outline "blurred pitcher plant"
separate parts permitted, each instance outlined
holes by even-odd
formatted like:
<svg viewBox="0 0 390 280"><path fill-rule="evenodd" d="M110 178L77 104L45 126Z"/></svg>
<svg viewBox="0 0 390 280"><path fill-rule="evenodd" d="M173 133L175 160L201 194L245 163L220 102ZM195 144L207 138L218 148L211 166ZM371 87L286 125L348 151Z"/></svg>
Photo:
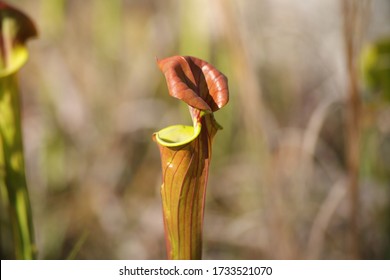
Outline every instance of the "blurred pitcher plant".
<svg viewBox="0 0 390 280"><path fill-rule="evenodd" d="M35 259L36 253L30 203L25 174L20 112L19 91L17 77L17 73L27 60L28 54L25 44L28 38L37 36L36 28L32 22L24 13L0 0L0 188L1 202L3 205L2 210L7 209L12 229L14 253L16 259Z"/></svg>
<svg viewBox="0 0 390 280"><path fill-rule="evenodd" d="M201 259L202 251L202 234L205 200L205 196L212 150L212 142L216 133L221 127L215 120L213 113L227 104L229 96L227 78L212 65L195 57L185 56L175 56L156 61L159 67L165 76L170 95L187 103L194 126L178 125L169 126L153 134L153 139L158 145L161 157L163 183L161 187L161 192L167 255L169 259Z"/></svg>

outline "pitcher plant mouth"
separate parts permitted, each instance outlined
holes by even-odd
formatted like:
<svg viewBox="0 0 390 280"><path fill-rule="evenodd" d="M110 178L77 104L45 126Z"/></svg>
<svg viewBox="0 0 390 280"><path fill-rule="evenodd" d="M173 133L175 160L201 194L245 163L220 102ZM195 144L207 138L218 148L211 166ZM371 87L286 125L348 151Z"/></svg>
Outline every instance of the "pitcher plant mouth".
<svg viewBox="0 0 390 280"><path fill-rule="evenodd" d="M189 143L195 139L200 134L201 130L201 125L199 124L195 126L177 125L170 126L163 129L156 133L156 141L161 145L168 147L176 147L184 145Z"/></svg>
<svg viewBox="0 0 390 280"><path fill-rule="evenodd" d="M10 5L0 0L0 77L6 77L16 72L24 65L28 58L28 52L25 43L29 39L37 36L37 31L35 25L29 17L19 10Z"/></svg>
<svg viewBox="0 0 390 280"><path fill-rule="evenodd" d="M36 29L30 18L19 10L1 1L0 2L0 188L1 198L8 211L14 245L14 250L15 258L20 259L32 259L36 258L36 252L30 202L25 175L20 114L19 90L17 80L17 72L24 65L28 58L28 52L25 44L28 39L37 35Z"/></svg>
<svg viewBox="0 0 390 280"><path fill-rule="evenodd" d="M170 95L187 103L194 126L178 125L169 126L153 134L153 138L160 150L163 180L161 191L164 225L168 259L201 259L202 249L202 234L205 196L213 139L216 133L221 127L214 118L213 112L225 106L228 101L228 89L227 78L212 65L198 58L187 56L174 56L161 60L157 60L158 65L165 76Z"/></svg>

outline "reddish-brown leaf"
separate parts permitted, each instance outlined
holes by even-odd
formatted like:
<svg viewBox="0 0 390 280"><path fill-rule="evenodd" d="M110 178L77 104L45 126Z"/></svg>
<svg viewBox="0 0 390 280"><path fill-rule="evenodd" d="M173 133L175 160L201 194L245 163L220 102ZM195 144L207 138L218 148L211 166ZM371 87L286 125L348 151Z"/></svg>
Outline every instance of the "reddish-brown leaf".
<svg viewBox="0 0 390 280"><path fill-rule="evenodd" d="M16 23L16 27L15 34L13 34L13 38L14 42L20 43L24 43L28 38L37 36L37 30L33 22L28 16L18 9L8 4L3 1L0 1L0 30L2 30L3 19L7 17L14 19ZM1 37L0 40L4 40Z"/></svg>
<svg viewBox="0 0 390 280"><path fill-rule="evenodd" d="M165 75L170 95L174 97L182 100L192 107L209 112L213 112L223 107L228 101L228 87L227 78L212 65L200 59L189 56L174 56L162 60L158 60L158 64L161 70Z"/></svg>

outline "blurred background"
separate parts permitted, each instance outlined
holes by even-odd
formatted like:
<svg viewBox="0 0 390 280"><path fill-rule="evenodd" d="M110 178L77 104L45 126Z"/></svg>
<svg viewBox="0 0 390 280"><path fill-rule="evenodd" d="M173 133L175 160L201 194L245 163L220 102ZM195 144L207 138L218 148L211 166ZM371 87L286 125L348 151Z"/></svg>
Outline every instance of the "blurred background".
<svg viewBox="0 0 390 280"><path fill-rule="evenodd" d="M293 1L289 0L184 0L86 0L7 0L29 15L36 23L40 37L29 42L30 59L19 74L23 101L23 124L27 174L40 259L166 259L159 189L162 181L158 148L151 138L153 132L172 124L192 123L185 104L168 95L164 77L156 65L156 59L179 54L196 56L213 64L229 78L230 100L229 105L216 113L216 119L224 128L215 138L205 212L203 259L346 259L354 257L348 248L350 236L347 149L350 142L346 141L346 110L349 82L346 42L351 37L357 50L353 55L358 58L362 47L390 35L390 0L358 1L353 28L345 32L344 20L348 18L340 0ZM360 117L361 131L358 191L357 232L359 251L358 257L364 259L390 259L390 104L381 97L382 91L367 88L358 72L358 91L363 102ZM2 258L9 257L11 248L3 247Z"/></svg>

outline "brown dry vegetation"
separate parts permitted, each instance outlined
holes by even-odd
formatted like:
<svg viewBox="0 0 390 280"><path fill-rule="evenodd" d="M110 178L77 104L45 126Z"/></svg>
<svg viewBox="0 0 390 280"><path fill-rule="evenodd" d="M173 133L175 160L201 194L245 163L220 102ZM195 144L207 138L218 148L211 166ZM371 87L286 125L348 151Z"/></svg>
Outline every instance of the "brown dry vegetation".
<svg viewBox="0 0 390 280"><path fill-rule="evenodd" d="M65 259L76 248L78 259L165 259L165 250L159 188L161 181L159 152L151 137L153 132L172 124L189 123L190 119L185 105L168 96L164 78L158 69L155 59L178 54L197 56L211 63L228 76L231 96L229 105L215 115L224 129L216 135L207 194L204 233L204 259L344 259L354 257L348 247L350 236L350 203L347 187L350 175L346 157L346 129L345 117L349 83L343 22L345 16L339 0L296 1L286 0L215 0L165 0L67 0L8 0L29 14L36 22L39 30L39 38L29 43L30 59L20 76L23 104L23 124L27 171L40 259ZM378 105L372 107L363 105L361 117L361 131L356 235L360 259L390 258L390 106ZM357 20L354 37L357 48L366 42L390 33L390 4L385 0L365 1L365 8L356 12ZM10 248L4 245L0 257L7 258L10 254ZM8 235L2 234L2 244L11 244ZM7 221L2 221L2 232L6 232ZM358 80L358 92L363 91Z"/></svg>

